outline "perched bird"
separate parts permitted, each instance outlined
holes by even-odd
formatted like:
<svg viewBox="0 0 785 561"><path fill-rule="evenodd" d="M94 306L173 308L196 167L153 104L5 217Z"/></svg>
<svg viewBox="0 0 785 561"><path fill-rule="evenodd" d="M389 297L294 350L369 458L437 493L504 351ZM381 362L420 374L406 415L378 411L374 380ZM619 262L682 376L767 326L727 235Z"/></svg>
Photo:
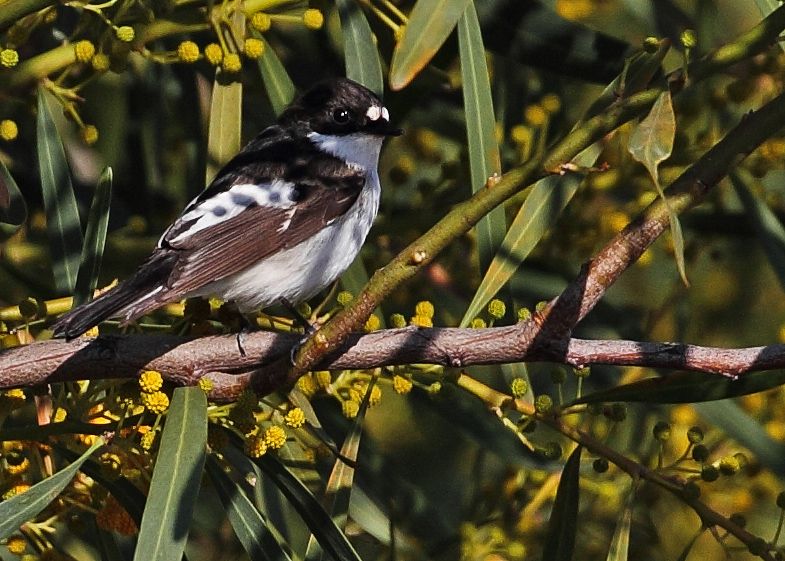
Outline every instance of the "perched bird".
<svg viewBox="0 0 785 561"><path fill-rule="evenodd" d="M208 187L188 205L178 219L165 231L151 255L132 276L96 299L65 314L51 327L56 337L74 338L107 318L116 317L127 323L169 302L196 296L215 296L236 303L241 312L249 312L280 303L290 306L308 299L332 283L351 264L361 248L379 209L380 189L377 164L384 137L402 133L390 124L388 111L374 93L350 79L335 79L318 83L286 108L275 124L263 130L220 170Z"/></svg>

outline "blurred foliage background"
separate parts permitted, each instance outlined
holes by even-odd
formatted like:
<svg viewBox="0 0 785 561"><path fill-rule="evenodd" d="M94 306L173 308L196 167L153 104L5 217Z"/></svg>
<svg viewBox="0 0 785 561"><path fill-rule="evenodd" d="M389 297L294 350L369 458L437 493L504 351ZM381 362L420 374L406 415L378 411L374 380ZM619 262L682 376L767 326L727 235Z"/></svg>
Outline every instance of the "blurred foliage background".
<svg viewBox="0 0 785 561"><path fill-rule="evenodd" d="M455 205L483 186L466 132L481 136L500 153L487 170L505 172L542 153L570 130L614 78L624 73L648 36L673 41L654 80L721 46L755 25L774 7L761 0L485 0L481 2L386 0L248 0L240 2L112 0L102 3L1 0L0 10L0 161L7 168L0 283L0 316L5 347L47 338L51 316L68 308L73 287L53 273L61 256L52 250L52 209L45 208L46 179L41 175L42 108L48 108L64 147L78 215L86 225L102 171L112 167L110 210L98 288L128 276L150 251L162 231L203 187L226 156L268 124L294 93L323 78L348 74L385 88L385 105L406 134L387 143L379 165L384 189L381 211L358 264L348 272L337 298L329 295L326 310L341 308L360 290L368 272L382 267ZM319 559L311 533L324 545L340 539L303 514L318 508L302 497L323 498L329 475L352 487L351 501L327 507L361 559L504 560L541 559L560 471L574 443L528 418L500 420L480 400L450 383L450 369L414 365L392 369L308 374L298 385L297 396L244 397L235 405L209 405L209 468L195 505L186 552L189 559ZM785 342L784 136L764 142L700 207L681 217L683 249L666 234L629 269L575 333L579 337L668 341L731 347ZM34 390L8 390L0 402L3 498L8 500L83 453L95 438L87 425L112 424L119 437L46 508L19 530L9 529L1 559L130 559L135 546L134 508L145 505L127 486L147 494L161 427L172 391L149 374L141 383L58 384L46 399ZM501 239L531 191L518 193L481 228L457 239L412 282L398 288L366 328L413 324L476 327L511 324L540 302L558 295L586 261L658 195L650 176L628 153L634 122L603 139L596 167L576 175L566 208L545 213L515 231L531 248L475 313L466 315ZM768 390L733 399L668 405L643 397L643 403L592 406L566 419L634 460L700 486L703 501L777 548L782 519L777 499L785 466L785 410L782 389L773 381ZM698 516L680 500L649 483L633 486L629 476L584 452L574 559L743 559L753 556L725 531L703 531ZM692 85L674 99L676 126L672 155L658 168L662 185L670 183L752 109L781 92L785 56L775 43L770 49ZM566 367L534 364L471 368L469 374L494 388L529 400L547 394L558 404L583 394L656 375L646 368L593 367L589 378ZM248 494L282 551L251 552L221 500L230 494L210 468L213 458L232 467L230 483ZM212 311L198 304L168 306L135 329L200 335L230 330L214 301ZM243 437L250 456L273 455L303 482L295 499L283 493L285 478L231 459L225 433ZM472 52L487 64L487 100L466 105L466 70ZM396 64L415 10L436 10L410 42L411 57L428 63L419 71ZM336 475L335 445L358 443L356 475ZM476 9L481 43L450 30L466 7ZM65 437L36 426L42 417L77 423ZM441 33L447 38L430 61L421 46ZM679 278L674 255L683 251L689 287ZM471 130L477 110L493 117ZM57 187L57 209L67 206L68 197ZM323 426L303 429L300 414Z"/></svg>

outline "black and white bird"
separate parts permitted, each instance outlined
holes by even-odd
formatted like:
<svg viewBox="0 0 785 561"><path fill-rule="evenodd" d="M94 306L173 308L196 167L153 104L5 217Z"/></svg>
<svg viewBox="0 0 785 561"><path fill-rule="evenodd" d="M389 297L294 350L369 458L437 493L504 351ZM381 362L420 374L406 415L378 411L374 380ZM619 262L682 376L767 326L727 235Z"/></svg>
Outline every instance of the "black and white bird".
<svg viewBox="0 0 785 561"><path fill-rule="evenodd" d="M355 260L377 214L380 197L380 185L377 166L384 137L402 133L391 125L388 111L374 93L349 79L335 79L319 83L293 102L280 116L277 123L265 129L220 170L209 186L187 206L178 219L165 231L152 254L132 276L98 298L63 315L52 327L56 337L75 338L107 318L116 317L127 323L169 302L197 296L215 296L236 303L241 312L251 312L279 303L300 303L330 285Z"/></svg>

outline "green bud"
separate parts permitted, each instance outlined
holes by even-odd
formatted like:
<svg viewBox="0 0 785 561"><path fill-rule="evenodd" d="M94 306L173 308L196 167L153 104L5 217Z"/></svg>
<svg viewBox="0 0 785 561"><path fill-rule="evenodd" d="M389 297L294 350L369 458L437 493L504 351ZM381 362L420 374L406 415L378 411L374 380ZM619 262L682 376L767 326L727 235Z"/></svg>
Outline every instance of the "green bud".
<svg viewBox="0 0 785 561"><path fill-rule="evenodd" d="M684 47L690 49L696 47L697 43L697 36L695 30L691 29L685 29L680 36L680 41Z"/></svg>
<svg viewBox="0 0 785 561"><path fill-rule="evenodd" d="M553 406L553 402L552 397L546 394L542 394L537 396L535 400L535 409L538 413L543 414L547 414L552 410Z"/></svg>
<svg viewBox="0 0 785 561"><path fill-rule="evenodd" d="M604 458L598 458L594 460L592 465L595 472L600 473L604 473L608 471L609 467L609 462Z"/></svg>
<svg viewBox="0 0 785 561"><path fill-rule="evenodd" d="M502 300L494 299L489 302L487 310L490 317L497 320L502 318L506 313L506 305Z"/></svg>
<svg viewBox="0 0 785 561"><path fill-rule="evenodd" d="M577 368L574 371L575 376L579 378L585 378L589 376L591 372L591 371L590 367L583 366L585 367Z"/></svg>
<svg viewBox="0 0 785 561"><path fill-rule="evenodd" d="M660 41L657 37L649 36L644 39L643 44L643 50L648 53L653 54L658 50L660 45Z"/></svg>
<svg viewBox="0 0 785 561"><path fill-rule="evenodd" d="M700 488L694 481L690 481L684 485L683 490L682 490L685 497L689 499L698 499L701 493Z"/></svg>
<svg viewBox="0 0 785 561"><path fill-rule="evenodd" d="M671 428L670 424L666 422L660 421L655 424L652 431L654 438L661 442L665 442L670 438L671 434Z"/></svg>
<svg viewBox="0 0 785 561"><path fill-rule="evenodd" d="M733 456L726 456L721 459L719 466L720 471L723 475L730 476L735 474L740 470L740 465L738 459Z"/></svg>
<svg viewBox="0 0 785 561"><path fill-rule="evenodd" d="M687 435L689 442L693 444L700 444L703 440L704 434L701 428L696 426L693 426L688 430Z"/></svg>
<svg viewBox="0 0 785 561"><path fill-rule="evenodd" d="M712 482L716 481L719 477L719 471L715 466L708 464L702 467L700 476L703 481L708 482Z"/></svg>
<svg viewBox="0 0 785 561"><path fill-rule="evenodd" d="M700 462L704 462L708 459L709 455L709 451L707 447L701 444L699 444L693 447L692 453L692 457L695 461Z"/></svg>
<svg viewBox="0 0 785 561"><path fill-rule="evenodd" d="M519 321L526 321L530 319L532 314L531 313L530 309L523 307L525 308L520 308L517 313L518 322Z"/></svg>
<svg viewBox="0 0 785 561"><path fill-rule="evenodd" d="M518 377L511 380L510 386L511 392L514 398L518 399L523 397L528 391L529 387L528 382L523 378Z"/></svg>

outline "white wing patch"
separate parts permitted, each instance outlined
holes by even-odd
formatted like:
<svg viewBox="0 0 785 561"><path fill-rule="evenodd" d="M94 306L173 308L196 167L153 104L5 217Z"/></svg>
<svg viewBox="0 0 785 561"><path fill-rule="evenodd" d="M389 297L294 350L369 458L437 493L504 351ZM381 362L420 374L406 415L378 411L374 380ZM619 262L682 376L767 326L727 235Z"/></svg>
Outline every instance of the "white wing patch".
<svg viewBox="0 0 785 561"><path fill-rule="evenodd" d="M203 201L181 216L177 223L194 221L188 228L169 240L170 243L181 241L202 230L221 223L234 217L248 208L254 206L267 206L283 208L290 208L295 204L291 197L295 184L288 182L276 180L269 183L257 184L238 184ZM283 229L288 228L291 218L289 217Z"/></svg>

